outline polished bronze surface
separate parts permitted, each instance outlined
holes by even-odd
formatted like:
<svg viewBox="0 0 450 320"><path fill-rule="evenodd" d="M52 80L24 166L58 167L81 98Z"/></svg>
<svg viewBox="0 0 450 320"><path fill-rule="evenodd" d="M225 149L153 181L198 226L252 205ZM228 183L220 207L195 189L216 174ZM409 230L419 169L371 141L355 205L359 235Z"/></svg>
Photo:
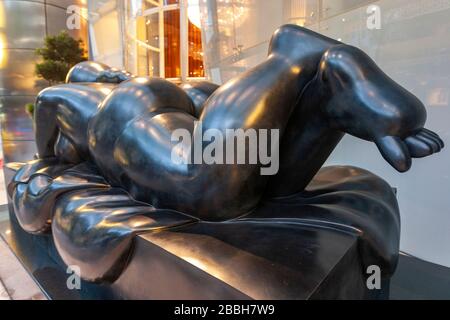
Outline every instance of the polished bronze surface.
<svg viewBox="0 0 450 320"><path fill-rule="evenodd" d="M66 82L72 83L81 82L87 83L88 82L115 83L119 83L129 79L133 76L128 72L112 68L104 64L97 62L87 61L89 62L83 62L78 64L71 69L67 75Z"/></svg>
<svg viewBox="0 0 450 320"><path fill-rule="evenodd" d="M346 133L376 144L382 156L397 170L403 172L410 169L413 158L424 157L440 151L445 146L437 134L425 129L426 111L421 102L383 73L367 55L357 48L345 45L298 26L286 25L275 32L266 61L219 87L206 82L178 86L163 79L136 77L94 62L85 62L74 67L67 77L68 83L46 89L37 98L35 117L36 140L39 159L20 168L9 188L17 218L24 229L32 233L46 232L52 220L53 237L59 252L67 264L77 264L83 267L83 277L91 281L114 281L125 268L134 234L190 225L195 229L198 221L222 223L229 233L235 233L238 248L257 238L247 239L241 225L258 227L261 223L274 225L258 232L262 241L271 241L283 247L282 238L270 230L279 226L287 233L295 233L293 225L305 224L317 230L319 238L321 228L359 238L358 257L364 267L374 264L381 266L384 277L391 276L397 263L400 228L398 206L392 189L380 178L362 169L347 167L320 168ZM219 165L176 163L172 161L172 151L177 143L172 140L172 132L184 128L195 137L211 128L225 135L229 129L255 129L280 130L280 171L274 176L261 175L262 163ZM290 252L280 253L269 259L285 259ZM185 152L180 155L187 159L192 153ZM211 252L220 260L221 252Z"/></svg>

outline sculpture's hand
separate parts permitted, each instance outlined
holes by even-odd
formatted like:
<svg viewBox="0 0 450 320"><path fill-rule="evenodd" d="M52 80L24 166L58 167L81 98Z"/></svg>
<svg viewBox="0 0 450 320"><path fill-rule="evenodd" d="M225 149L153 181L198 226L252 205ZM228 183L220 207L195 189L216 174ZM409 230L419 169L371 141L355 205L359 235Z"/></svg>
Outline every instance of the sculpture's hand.
<svg viewBox="0 0 450 320"><path fill-rule="evenodd" d="M375 142L383 157L396 169L401 172L407 171L411 166L412 161L411 158L422 158L441 151L444 147L444 143L440 137L435 133L427 129L423 128L414 134L407 137L408 138L403 139L397 136L387 136L377 139Z"/></svg>
<svg viewBox="0 0 450 320"><path fill-rule="evenodd" d="M113 68L101 63L92 61L84 61L75 65L69 72L66 79L66 83L89 82L96 82L117 84L130 79L134 76L128 72Z"/></svg>
<svg viewBox="0 0 450 320"><path fill-rule="evenodd" d="M112 68L108 70L101 71L97 79L98 82L109 83L119 83L130 79L132 76L130 73L120 70L113 68Z"/></svg>

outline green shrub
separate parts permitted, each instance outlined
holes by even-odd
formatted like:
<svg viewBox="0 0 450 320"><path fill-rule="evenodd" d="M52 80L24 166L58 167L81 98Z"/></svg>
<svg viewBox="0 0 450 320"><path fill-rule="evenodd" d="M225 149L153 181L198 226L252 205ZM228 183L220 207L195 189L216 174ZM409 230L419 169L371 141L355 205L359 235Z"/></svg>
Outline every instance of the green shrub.
<svg viewBox="0 0 450 320"><path fill-rule="evenodd" d="M25 105L26 112L27 112L32 118L34 114L34 110L35 106L33 103L29 103Z"/></svg>
<svg viewBox="0 0 450 320"><path fill-rule="evenodd" d="M69 36L66 31L62 31L60 34L46 37L44 47L36 49L36 54L42 58L42 62L36 64L36 72L37 76L48 81L50 85L64 82L68 72L72 67L78 63L86 60L83 44L82 40L76 40Z"/></svg>

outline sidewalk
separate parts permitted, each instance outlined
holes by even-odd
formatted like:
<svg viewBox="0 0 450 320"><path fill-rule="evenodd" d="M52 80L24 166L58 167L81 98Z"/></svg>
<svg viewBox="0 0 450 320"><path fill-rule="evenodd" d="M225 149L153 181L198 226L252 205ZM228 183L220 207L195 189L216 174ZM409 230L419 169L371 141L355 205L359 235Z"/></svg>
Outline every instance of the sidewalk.
<svg viewBox="0 0 450 320"><path fill-rule="evenodd" d="M46 298L40 289L15 256L0 236L0 300L46 300Z"/></svg>
<svg viewBox="0 0 450 320"><path fill-rule="evenodd" d="M0 280L0 300L11 300L11 299L2 282Z"/></svg>
<svg viewBox="0 0 450 320"><path fill-rule="evenodd" d="M46 298L40 289L4 241L0 235L0 300L46 300ZM1 139L0 140L0 206L3 206L7 204L7 199L6 188L4 179L3 164L3 153ZM7 211L3 212L0 212L0 222L6 219L7 221Z"/></svg>

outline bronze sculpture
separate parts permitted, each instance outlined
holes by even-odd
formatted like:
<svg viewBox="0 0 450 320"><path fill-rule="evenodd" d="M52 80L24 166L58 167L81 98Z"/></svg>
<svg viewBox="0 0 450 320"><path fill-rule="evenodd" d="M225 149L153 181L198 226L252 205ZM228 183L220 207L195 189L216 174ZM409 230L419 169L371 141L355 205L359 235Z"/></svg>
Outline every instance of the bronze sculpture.
<svg viewBox="0 0 450 320"><path fill-rule="evenodd" d="M427 113L421 102L382 72L369 57L360 50L294 25L285 25L274 33L266 61L220 87L207 82L178 86L165 80L138 77L91 62L81 63L70 71L65 84L45 89L37 98L35 120L38 159L20 167L8 189L20 224L26 231L38 234L52 229L54 241L65 263L82 266L84 278L91 281L115 281L125 267L134 234L193 224L199 221L275 222L305 223L358 234L361 239L361 258L364 265L379 264L386 278L393 273L397 262L400 226L397 202L390 186L381 179L362 169L338 167L320 169L345 133L374 142L385 159L397 170L403 172L411 168L411 158L424 157L440 151L445 146L437 134L424 128ZM273 176L260 175L261 164L210 164L173 163L171 156L175 143L171 138L173 131L183 128L194 136L200 131L211 129L224 133L229 129L280 130L280 170ZM187 158L193 155L183 151L179 156Z"/></svg>

